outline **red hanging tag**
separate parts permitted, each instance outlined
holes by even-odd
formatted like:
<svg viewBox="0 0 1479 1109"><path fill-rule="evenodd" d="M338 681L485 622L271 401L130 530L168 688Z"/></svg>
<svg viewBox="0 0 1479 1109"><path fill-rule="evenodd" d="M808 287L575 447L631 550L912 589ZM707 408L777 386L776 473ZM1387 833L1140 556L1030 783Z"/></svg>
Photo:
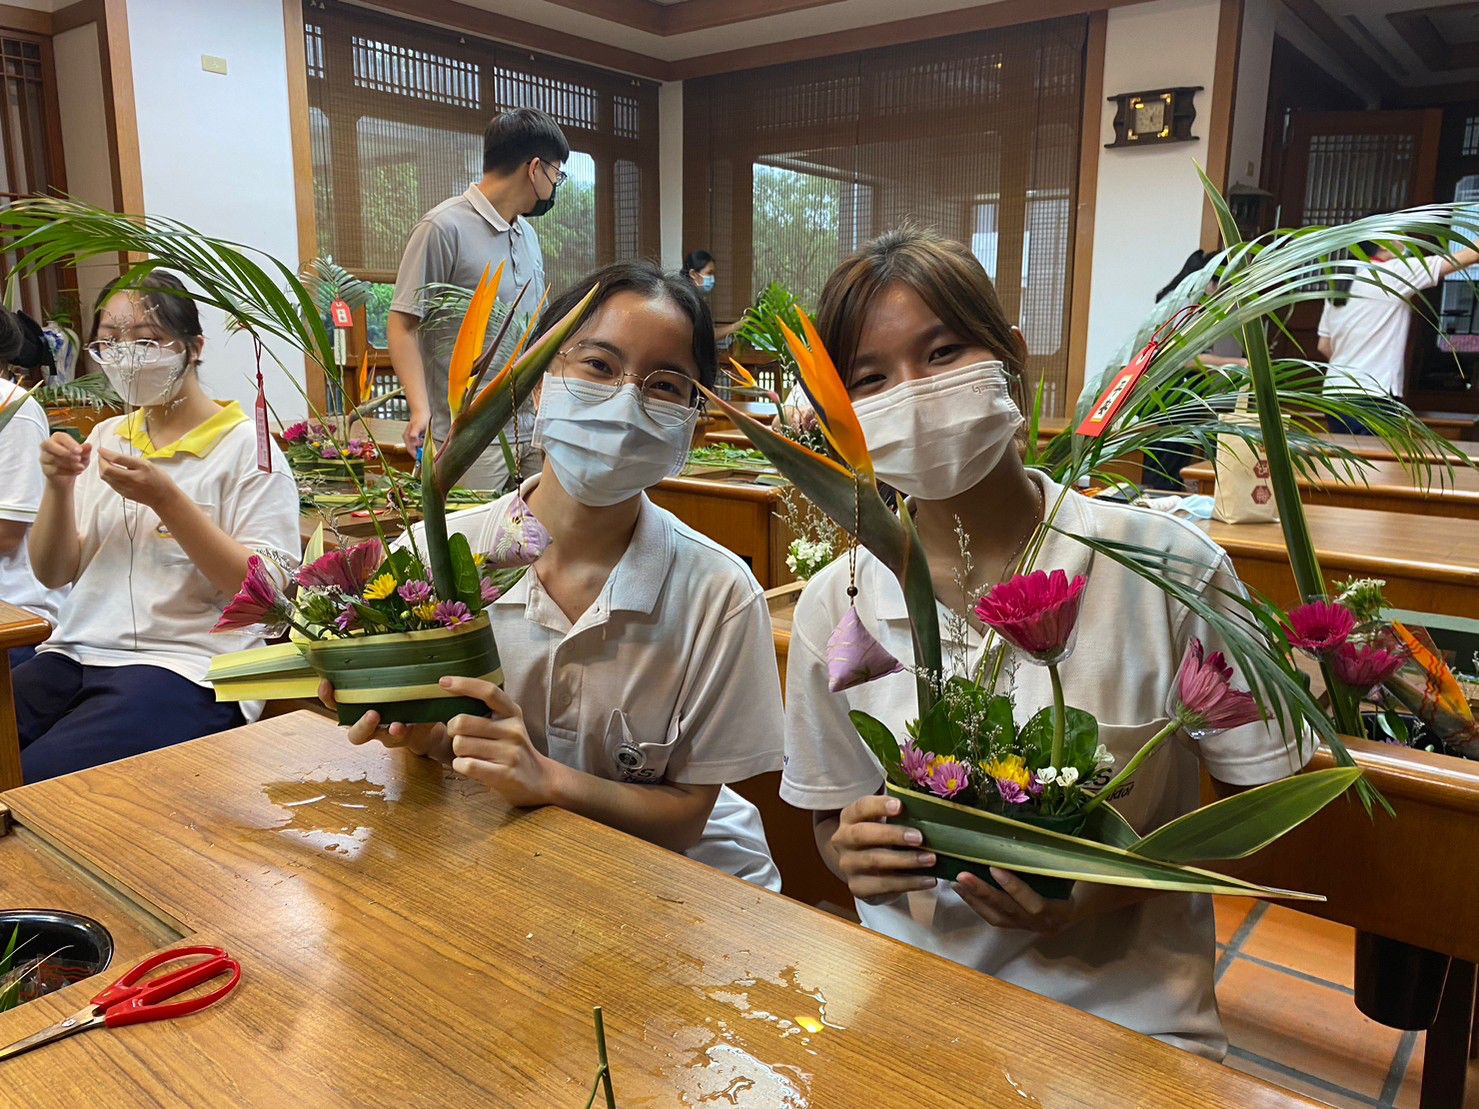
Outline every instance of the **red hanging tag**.
<svg viewBox="0 0 1479 1109"><path fill-rule="evenodd" d="M257 367L257 395L255 401L255 422L257 441L257 464L260 471L267 473L272 473L271 438L268 420L268 412L263 377L260 364L262 349L261 341L254 338Z"/></svg>
<svg viewBox="0 0 1479 1109"><path fill-rule="evenodd" d="M350 329L353 325L352 313L347 303L342 299L335 299L330 305L330 313L333 326L337 329Z"/></svg>
<svg viewBox="0 0 1479 1109"><path fill-rule="evenodd" d="M1077 435L1088 437L1100 437L1107 431L1115 416L1128 400L1140 378L1149 366L1166 338L1187 319L1200 308L1200 304L1191 304L1180 310L1162 324L1145 345L1111 381L1091 410L1075 431Z"/></svg>

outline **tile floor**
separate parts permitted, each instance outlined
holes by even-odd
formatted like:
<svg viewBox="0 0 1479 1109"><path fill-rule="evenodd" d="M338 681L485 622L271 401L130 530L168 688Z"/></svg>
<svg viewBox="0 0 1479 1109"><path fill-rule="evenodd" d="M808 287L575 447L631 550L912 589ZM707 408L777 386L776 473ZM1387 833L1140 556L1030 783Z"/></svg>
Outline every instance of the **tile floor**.
<svg viewBox="0 0 1479 1109"><path fill-rule="evenodd" d="M1217 899L1217 994L1231 1046L1226 1064L1333 1106L1415 1109L1418 1104L1424 1034L1390 1029L1366 1018L1355 1008L1352 983L1354 931L1277 905L1238 899ZM1465 1109L1479 1109L1479 1065L1472 1064Z"/></svg>

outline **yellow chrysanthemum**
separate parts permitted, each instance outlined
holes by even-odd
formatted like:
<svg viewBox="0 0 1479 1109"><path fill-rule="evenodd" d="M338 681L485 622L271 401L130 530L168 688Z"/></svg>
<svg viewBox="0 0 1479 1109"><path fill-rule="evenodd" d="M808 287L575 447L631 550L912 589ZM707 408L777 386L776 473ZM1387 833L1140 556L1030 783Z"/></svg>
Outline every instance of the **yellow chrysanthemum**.
<svg viewBox="0 0 1479 1109"><path fill-rule="evenodd" d="M983 771L991 778L1002 781L1010 781L1025 789L1031 779L1031 775L1021 756L1017 754L1009 754L993 760L983 760L980 765Z"/></svg>
<svg viewBox="0 0 1479 1109"><path fill-rule="evenodd" d="M481 552L474 552L472 556L475 567L481 568L484 564L486 560L486 554Z"/></svg>
<svg viewBox="0 0 1479 1109"><path fill-rule="evenodd" d="M435 616L437 607L436 602L428 602L415 606L411 610L412 614L423 622L432 622Z"/></svg>
<svg viewBox="0 0 1479 1109"><path fill-rule="evenodd" d="M386 573L373 579L365 586L364 597L368 600L382 600L392 595L396 589L396 580L393 575Z"/></svg>

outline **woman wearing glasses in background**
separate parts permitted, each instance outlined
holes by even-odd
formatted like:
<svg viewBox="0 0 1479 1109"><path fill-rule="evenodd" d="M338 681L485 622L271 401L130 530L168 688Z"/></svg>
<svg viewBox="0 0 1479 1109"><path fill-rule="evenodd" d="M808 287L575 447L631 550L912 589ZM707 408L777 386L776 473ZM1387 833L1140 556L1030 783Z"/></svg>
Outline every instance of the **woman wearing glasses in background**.
<svg viewBox="0 0 1479 1109"><path fill-rule="evenodd" d="M518 584L487 606L503 664L504 688L471 679L443 678L444 689L484 700L492 717L457 716L446 726L379 728L373 711L350 729L350 739L411 748L487 785L515 806L558 805L772 889L780 889L757 810L724 785L780 768L783 721L771 627L762 591L743 561L652 503L643 492L683 467L702 406L698 383L713 384L716 346L709 312L689 281L645 262L610 265L578 283L547 306L534 340L597 285L598 292L586 319L556 356L536 395L535 445L544 449L544 471L522 483L519 492L552 539ZM448 528L466 535L474 552L488 551L516 503L512 493L498 502L450 515ZM320 695L331 704L333 691L325 682Z"/></svg>
<svg viewBox="0 0 1479 1109"><path fill-rule="evenodd" d="M28 541L34 575L48 588L71 586L52 636L13 675L24 779L33 782L238 726L261 706L218 704L204 678L212 655L260 645L261 638L246 630L212 635L210 630L246 575L248 558L256 553L287 569L300 552L297 488L285 459L272 444L272 472L259 470L257 437L240 404L210 399L198 379L204 340L196 306L177 277L157 270L125 292L108 289L100 299L88 353L129 407L127 414L98 423L84 444L58 432L41 444L45 489Z"/></svg>

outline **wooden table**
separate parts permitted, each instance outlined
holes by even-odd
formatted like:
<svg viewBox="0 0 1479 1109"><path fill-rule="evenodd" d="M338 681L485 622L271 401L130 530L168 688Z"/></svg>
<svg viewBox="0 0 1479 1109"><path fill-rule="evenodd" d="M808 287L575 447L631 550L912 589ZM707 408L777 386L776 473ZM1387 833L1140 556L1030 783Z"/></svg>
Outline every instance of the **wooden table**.
<svg viewBox="0 0 1479 1109"><path fill-rule="evenodd" d="M590 1007L603 1005L616 1093L621 1106L689 1104L866 1106L888 1101L933 1106L1113 1104L1252 1107L1311 1103L1265 1083L926 954L558 809L510 811L483 789L428 762L375 746L352 748L327 720L302 712L4 794L18 824L144 913L199 941L225 945L244 963L242 986L220 1006L177 1021L85 1033L6 1063L6 1100L29 1106L160 1103L581 1106L596 1068ZM97 983L82 983L0 1016L1 1043L77 1009Z"/></svg>
<svg viewBox="0 0 1479 1109"><path fill-rule="evenodd" d="M48 638L52 629L48 622L27 610L0 601L0 791L18 786L22 783L19 736L14 707L14 695L9 658L9 649L36 646Z"/></svg>
<svg viewBox="0 0 1479 1109"><path fill-rule="evenodd" d="M1419 411L1414 414L1435 431L1446 438L1457 441L1468 441L1479 440L1479 414L1468 412L1447 412Z"/></svg>
<svg viewBox="0 0 1479 1109"><path fill-rule="evenodd" d="M1383 578L1387 583L1384 596L1392 607L1464 617L1479 617L1479 564L1473 553L1479 550L1479 521L1310 504L1305 509L1312 538L1329 584L1349 576ZM1276 603L1288 607L1299 603L1280 523L1228 524L1213 520L1199 522L1199 526L1230 555L1241 580Z"/></svg>
<svg viewBox="0 0 1479 1109"><path fill-rule="evenodd" d="M778 513L782 496L780 487L756 484L741 480L714 480L696 477L667 478L647 493L654 503L671 511L682 521L744 559L763 588L768 589L795 579L786 566L786 552L794 535Z"/></svg>
<svg viewBox="0 0 1479 1109"><path fill-rule="evenodd" d="M1318 437L1326 442L1347 449L1358 457L1375 460L1398 461L1398 455L1385 441L1376 436L1325 433ZM1451 446L1455 449L1462 452L1475 462L1479 462L1479 443L1454 441Z"/></svg>
<svg viewBox="0 0 1479 1109"><path fill-rule="evenodd" d="M1360 472L1367 483L1322 473L1312 477L1300 476L1298 480L1302 497L1307 503L1417 515L1479 520L1479 469L1457 467L1451 475L1441 469L1433 471L1430 478L1416 478L1399 462L1391 460L1368 460ZM1215 466L1206 461L1182 468L1181 475L1191 493L1213 494L1215 490Z"/></svg>

